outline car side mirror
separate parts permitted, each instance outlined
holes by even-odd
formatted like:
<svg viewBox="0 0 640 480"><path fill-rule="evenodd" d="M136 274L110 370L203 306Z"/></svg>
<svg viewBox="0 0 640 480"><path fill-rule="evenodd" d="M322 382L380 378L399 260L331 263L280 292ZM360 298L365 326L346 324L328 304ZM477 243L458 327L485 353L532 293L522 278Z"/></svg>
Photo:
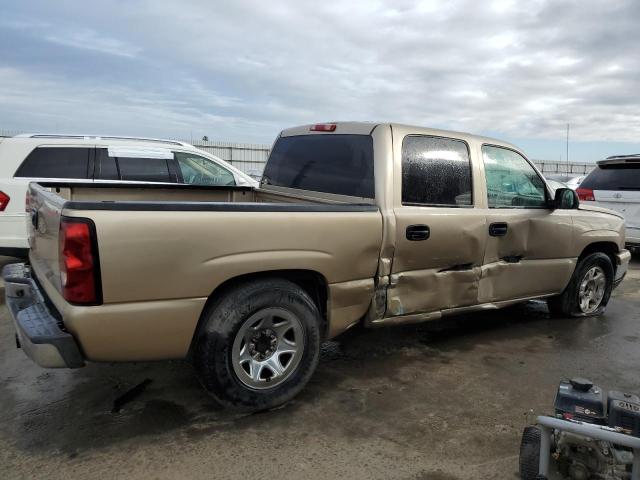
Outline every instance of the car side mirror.
<svg viewBox="0 0 640 480"><path fill-rule="evenodd" d="M555 192L555 196L552 207L554 209L577 209L579 206L579 199L575 191L569 188L558 188Z"/></svg>

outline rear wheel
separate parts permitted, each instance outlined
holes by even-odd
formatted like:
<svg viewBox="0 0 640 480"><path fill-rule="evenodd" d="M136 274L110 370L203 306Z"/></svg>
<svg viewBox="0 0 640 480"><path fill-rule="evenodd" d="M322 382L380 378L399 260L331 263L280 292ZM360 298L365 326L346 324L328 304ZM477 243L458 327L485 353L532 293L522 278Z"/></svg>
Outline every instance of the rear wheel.
<svg viewBox="0 0 640 480"><path fill-rule="evenodd" d="M529 426L524 429L521 442L519 464L520 478L523 480L535 480L538 478L540 454L541 442L541 430L535 426Z"/></svg>
<svg viewBox="0 0 640 480"><path fill-rule="evenodd" d="M294 283L281 279L259 279L236 287L225 293L207 309L202 327L194 346L193 360L200 381L208 392L222 404L244 410L265 410L283 404L300 392L312 375L318 363L320 344L320 315L316 306L307 293Z"/></svg>
<svg viewBox="0 0 640 480"><path fill-rule="evenodd" d="M595 252L580 260L566 290L560 295L549 299L547 303L551 312L556 315L574 317L599 315L603 313L608 302L613 288L614 271L612 262L606 254L599 252Z"/></svg>

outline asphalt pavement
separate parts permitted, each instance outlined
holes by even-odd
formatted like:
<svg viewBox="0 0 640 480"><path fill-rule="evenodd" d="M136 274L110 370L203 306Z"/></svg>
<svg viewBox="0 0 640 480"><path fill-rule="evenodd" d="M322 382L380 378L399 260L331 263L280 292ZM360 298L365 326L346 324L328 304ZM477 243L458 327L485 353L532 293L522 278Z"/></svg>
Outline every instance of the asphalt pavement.
<svg viewBox="0 0 640 480"><path fill-rule="evenodd" d="M640 261L635 259L628 277L614 295L604 317L580 319L550 319L544 302L532 302L497 312L473 314L425 324L374 330L356 329L324 345L320 367L303 393L285 407L266 413L242 415L221 409L202 391L189 365L180 361L130 364L91 364L79 370L44 370L35 365L15 346L13 329L4 306L0 307L0 479L94 479L126 478L131 479L261 479L318 478L447 480L460 479L516 479L521 429L538 414L551 412L558 380L574 376L588 377L604 387L640 393Z"/></svg>

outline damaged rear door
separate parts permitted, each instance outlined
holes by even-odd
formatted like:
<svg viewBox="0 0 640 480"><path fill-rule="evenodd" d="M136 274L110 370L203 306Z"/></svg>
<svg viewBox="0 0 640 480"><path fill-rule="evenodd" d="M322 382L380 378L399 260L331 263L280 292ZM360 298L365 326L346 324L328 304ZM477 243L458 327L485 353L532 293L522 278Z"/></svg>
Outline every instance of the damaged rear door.
<svg viewBox="0 0 640 480"><path fill-rule="evenodd" d="M571 210L551 210L548 192L544 181L525 157L513 150L504 147L484 144L481 149L487 190L487 229L488 237L482 270L478 303L487 303L511 300L561 292L567 284L575 266L575 258L571 258L573 234Z"/></svg>
<svg viewBox="0 0 640 480"><path fill-rule="evenodd" d="M463 139L424 135L416 135L394 130L394 158L401 158L400 168L396 167L395 172L401 174L401 184L397 179L394 184L401 197L396 196L394 211L396 224L395 251L387 298L387 315L395 316L434 311L477 304L478 287L486 240L485 212L475 208L473 185L474 174L469 145Z"/></svg>

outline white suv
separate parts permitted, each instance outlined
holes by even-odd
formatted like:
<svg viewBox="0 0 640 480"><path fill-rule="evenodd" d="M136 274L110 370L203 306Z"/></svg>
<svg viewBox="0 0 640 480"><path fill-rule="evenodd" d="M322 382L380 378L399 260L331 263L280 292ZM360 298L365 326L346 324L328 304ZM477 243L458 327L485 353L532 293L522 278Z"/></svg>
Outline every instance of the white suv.
<svg viewBox="0 0 640 480"><path fill-rule="evenodd" d="M611 156L604 160L597 162L597 166L582 182L576 191L581 201L590 203L620 212L625 217L626 231L626 244L631 251L640 252L640 155Z"/></svg>
<svg viewBox="0 0 640 480"><path fill-rule="evenodd" d="M150 183L188 184L206 186L256 186L258 182L221 159L186 143L168 140L127 137L32 134L0 139L0 255L15 256L25 256L28 250L26 226L25 199L28 183L35 180L63 179L73 182Z"/></svg>

